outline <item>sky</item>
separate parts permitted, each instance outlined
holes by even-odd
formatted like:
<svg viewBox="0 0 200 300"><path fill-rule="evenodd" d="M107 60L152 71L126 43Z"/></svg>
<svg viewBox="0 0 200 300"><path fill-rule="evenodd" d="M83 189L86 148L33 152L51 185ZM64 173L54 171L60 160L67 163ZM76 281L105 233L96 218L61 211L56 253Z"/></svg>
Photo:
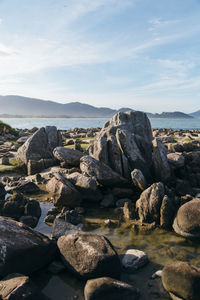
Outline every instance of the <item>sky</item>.
<svg viewBox="0 0 200 300"><path fill-rule="evenodd" d="M56 101L62 103L78 101L100 107L104 106L113 108L128 107L133 109L151 112L174 111L192 112L200 109L200 0L0 0L0 95L18 95Z"/></svg>

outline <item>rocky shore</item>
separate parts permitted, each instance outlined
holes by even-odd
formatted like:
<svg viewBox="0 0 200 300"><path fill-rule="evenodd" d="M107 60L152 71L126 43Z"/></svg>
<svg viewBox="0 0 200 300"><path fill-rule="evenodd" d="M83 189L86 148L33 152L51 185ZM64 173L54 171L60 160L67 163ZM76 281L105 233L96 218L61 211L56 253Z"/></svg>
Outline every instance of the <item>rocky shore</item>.
<svg viewBox="0 0 200 300"><path fill-rule="evenodd" d="M53 126L28 130L2 131L0 137L0 284L0 299L49 299L34 280L36 272L47 270L56 274L63 272L70 273L84 284L84 296L86 300L113 299L142 299L169 299L200 300L200 269L189 264L186 260L181 258L165 265L163 270L157 269L152 272L144 290L133 281L125 278L140 277L140 270L148 270L148 266L151 262L144 251L127 245L125 253L119 253L108 238L98 233L84 231L87 213L92 207L97 217L102 209L115 215L115 220L108 218L103 225L111 230L123 224L136 235L138 230L145 230L150 233L159 227L169 233L173 231L192 246L200 248L200 130L191 130L152 129L148 118L144 112L118 113L101 128L58 130ZM45 222L53 226L50 238L34 229L42 215L39 199L40 194L47 195L45 200L54 204L45 217Z"/></svg>

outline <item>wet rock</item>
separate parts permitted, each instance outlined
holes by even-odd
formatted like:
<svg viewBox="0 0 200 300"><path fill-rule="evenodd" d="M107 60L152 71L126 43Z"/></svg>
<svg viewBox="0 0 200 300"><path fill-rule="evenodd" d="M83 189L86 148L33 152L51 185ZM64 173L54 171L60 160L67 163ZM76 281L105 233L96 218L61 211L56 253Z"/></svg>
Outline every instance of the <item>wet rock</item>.
<svg viewBox="0 0 200 300"><path fill-rule="evenodd" d="M74 233L81 230L83 226L82 224L76 225L76 226L68 222L63 219L57 218L55 218L52 231L52 238L58 239L59 237L73 233Z"/></svg>
<svg viewBox="0 0 200 300"><path fill-rule="evenodd" d="M177 261L169 264L165 266L162 272L162 282L165 289L169 292L172 299L178 299L199 300L200 298L200 288L199 290L200 282L200 271L197 269L189 265L188 263L184 262Z"/></svg>
<svg viewBox="0 0 200 300"><path fill-rule="evenodd" d="M64 265L61 261L57 260L54 261L49 265L48 270L50 272L53 274L57 274L65 270L65 266Z"/></svg>
<svg viewBox="0 0 200 300"><path fill-rule="evenodd" d="M128 284L118 280L112 278L106 277L101 277L103 278L92 279L87 281L84 291L85 300L100 300L104 299L117 300L130 300L130 299L134 300L139 299L139 290L132 286Z"/></svg>
<svg viewBox="0 0 200 300"><path fill-rule="evenodd" d="M33 300L39 297L39 291L37 288L29 278L28 276L25 276L21 274L15 274L11 274L0 281L0 296L2 300L23 300L21 299L28 300Z"/></svg>
<svg viewBox="0 0 200 300"><path fill-rule="evenodd" d="M139 217L141 222L146 222L150 223L155 221L158 225L160 222L160 210L165 193L165 189L163 183L159 182L160 183L155 183L153 184L140 195L140 199L136 202L136 207L138 210Z"/></svg>
<svg viewBox="0 0 200 300"><path fill-rule="evenodd" d="M0 247L0 276L5 276L12 273L19 272L17 273L29 274L40 269L49 263L53 259L55 255L57 250L56 245L52 242L45 236L37 232L23 224L10 219L4 217L0 217L0 230L1 234Z"/></svg>
<svg viewBox="0 0 200 300"><path fill-rule="evenodd" d="M194 198L194 199L185 204L180 207L178 211L175 219L173 225L175 232L185 237L195 239L200 239L200 199L198 198Z"/></svg>
<svg viewBox="0 0 200 300"><path fill-rule="evenodd" d="M142 172L140 172L142 171L138 169L134 169L131 173L131 177L134 185L139 189L143 191L144 190L147 188L147 183L145 178Z"/></svg>
<svg viewBox="0 0 200 300"><path fill-rule="evenodd" d="M47 191L52 194L54 201L54 205L57 206L62 206L75 207L80 205L81 199L81 195L71 182L65 177L58 173L54 175L54 177L47 183L46 187Z"/></svg>
<svg viewBox="0 0 200 300"><path fill-rule="evenodd" d="M155 178L157 181L161 181L166 182L170 179L171 174L171 170L168 162L167 155L167 149L159 139L154 139L153 142L153 163Z"/></svg>
<svg viewBox="0 0 200 300"><path fill-rule="evenodd" d="M55 158L62 162L65 162L67 165L76 167L79 166L80 162L80 158L84 155L81 151L70 149L63 147L56 147L53 152Z"/></svg>
<svg viewBox="0 0 200 300"><path fill-rule="evenodd" d="M142 267L148 263L148 258L146 254L142 251L135 249L129 249L125 254L123 257L122 261L122 265L125 270L125 271L129 272L133 272L137 270Z"/></svg>
<svg viewBox="0 0 200 300"><path fill-rule="evenodd" d="M103 163L98 161L90 156L83 156L80 160L80 168L84 175L91 177L95 177L97 181L101 184L105 186L111 187L112 186L120 186L127 183L128 182L117 173L113 171L110 167Z"/></svg>
<svg viewBox="0 0 200 300"><path fill-rule="evenodd" d="M92 156L96 159L108 165L116 172L125 178L130 179L130 174L132 170L136 168L141 170L146 178L151 178L150 171L152 160L152 132L149 120L145 113L129 111L125 113L120 112L115 115L105 124L93 145L90 146L89 153Z"/></svg>
<svg viewBox="0 0 200 300"><path fill-rule="evenodd" d="M68 236L61 236L58 240L58 247L62 255L62 259L67 268L74 273L79 277L86 279L94 278L104 276L111 276L115 277L115 278L119 276L121 267L119 258L114 248L107 238L103 236L89 233L77 232L77 233L66 235Z"/></svg>

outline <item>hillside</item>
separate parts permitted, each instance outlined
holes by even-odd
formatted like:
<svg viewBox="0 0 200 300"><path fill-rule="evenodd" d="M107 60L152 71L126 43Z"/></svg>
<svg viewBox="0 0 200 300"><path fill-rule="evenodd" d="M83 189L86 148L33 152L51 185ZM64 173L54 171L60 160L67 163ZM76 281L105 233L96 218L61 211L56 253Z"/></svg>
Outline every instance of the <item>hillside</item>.
<svg viewBox="0 0 200 300"><path fill-rule="evenodd" d="M196 118L200 118L200 110L197 111L192 113L189 115Z"/></svg>
<svg viewBox="0 0 200 300"><path fill-rule="evenodd" d="M56 116L89 117L109 117L113 115L116 111L111 109L102 107L103 108L98 108L90 105L77 102L73 102L65 104L63 104L51 101L46 101L39 99L37 99L10 95L12 96L0 96L0 114L14 115L25 116Z"/></svg>
<svg viewBox="0 0 200 300"><path fill-rule="evenodd" d="M147 115L151 118L165 118L180 119L189 119L193 118L193 116L186 114L182 112L177 111L175 112L163 112L160 114L156 113L156 114L147 113Z"/></svg>

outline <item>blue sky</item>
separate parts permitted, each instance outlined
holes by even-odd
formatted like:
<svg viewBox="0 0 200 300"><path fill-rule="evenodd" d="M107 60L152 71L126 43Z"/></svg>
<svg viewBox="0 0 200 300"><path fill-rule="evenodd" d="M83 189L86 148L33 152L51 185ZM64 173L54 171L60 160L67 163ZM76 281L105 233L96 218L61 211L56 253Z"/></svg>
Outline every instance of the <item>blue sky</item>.
<svg viewBox="0 0 200 300"><path fill-rule="evenodd" d="M97 106L105 106L115 108L125 107L152 112L171 111L178 110L186 112L192 112L200 108L200 0L77 0L0 0L0 95L15 94L57 101L63 103L78 101Z"/></svg>

